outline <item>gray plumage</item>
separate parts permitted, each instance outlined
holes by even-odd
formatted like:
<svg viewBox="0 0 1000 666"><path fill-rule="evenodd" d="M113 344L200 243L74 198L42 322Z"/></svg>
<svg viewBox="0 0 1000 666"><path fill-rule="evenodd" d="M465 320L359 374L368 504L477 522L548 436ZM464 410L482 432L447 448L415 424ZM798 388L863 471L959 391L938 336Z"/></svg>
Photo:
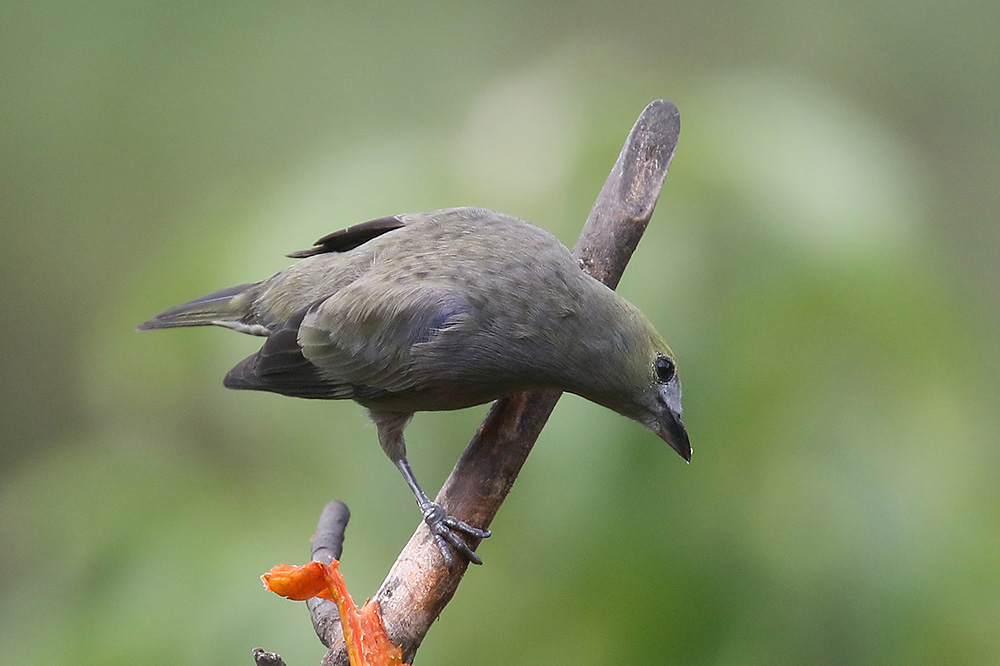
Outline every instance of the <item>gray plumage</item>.
<svg viewBox="0 0 1000 666"><path fill-rule="evenodd" d="M310 249L291 254L300 261L264 281L225 289L166 311L138 327L142 329L213 325L268 337L260 351L237 365L225 378L226 387L270 391L296 397L355 400L369 409L384 450L406 477L445 556L451 558L445 541L477 563L479 558L452 531L457 530L481 537L489 534L446 516L420 489L408 466L402 429L416 411L457 410L527 389L552 388L575 393L641 422L690 460L690 447L681 419L680 390L670 349L641 312L610 289L583 272L566 247L547 232L514 217L484 209L458 208L372 220L326 236Z"/></svg>

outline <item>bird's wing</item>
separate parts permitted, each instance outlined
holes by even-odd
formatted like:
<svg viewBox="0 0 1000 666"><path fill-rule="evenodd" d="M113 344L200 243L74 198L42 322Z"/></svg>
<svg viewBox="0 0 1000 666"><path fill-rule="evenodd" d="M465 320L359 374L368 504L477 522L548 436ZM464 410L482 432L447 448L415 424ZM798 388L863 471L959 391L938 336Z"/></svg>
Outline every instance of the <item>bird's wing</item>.
<svg viewBox="0 0 1000 666"><path fill-rule="evenodd" d="M362 279L310 308L299 328L298 342L304 355L329 381L346 382L354 387L358 398L372 397L385 393L395 393L416 387L417 378L413 371L414 353L419 345L431 344L441 332L459 330L471 320L471 307L460 293L428 282L387 284L383 281Z"/></svg>
<svg viewBox="0 0 1000 666"><path fill-rule="evenodd" d="M260 350L242 361L225 376L224 384L227 388L268 391L295 397L325 399L352 398L352 390L349 384L328 381L316 366L305 357L297 340L300 325L312 306L307 306L286 321L270 335Z"/></svg>
<svg viewBox="0 0 1000 666"><path fill-rule="evenodd" d="M330 252L346 252L356 248L374 238L388 232L406 226L402 216L390 216L376 219L354 225L344 229L333 232L317 240L311 248L286 255L293 258L302 258Z"/></svg>
<svg viewBox="0 0 1000 666"><path fill-rule="evenodd" d="M270 391L296 397L334 399L345 398L370 399L415 388L417 380L413 368L415 346L429 343L439 332L460 327L470 319L470 309L464 297L452 291L434 288L426 284L399 287L361 279L346 288L299 311L270 336L257 354L247 358L227 374L224 384L230 388Z"/></svg>

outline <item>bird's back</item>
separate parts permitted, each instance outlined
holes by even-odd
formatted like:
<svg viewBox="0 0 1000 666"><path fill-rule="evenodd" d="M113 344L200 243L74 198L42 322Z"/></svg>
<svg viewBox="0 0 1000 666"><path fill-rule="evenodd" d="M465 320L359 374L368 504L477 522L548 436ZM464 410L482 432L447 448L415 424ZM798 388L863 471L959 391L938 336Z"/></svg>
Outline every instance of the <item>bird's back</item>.
<svg viewBox="0 0 1000 666"><path fill-rule="evenodd" d="M548 233L514 217L480 209L453 209L431 213L400 216L404 224L345 253L332 252L310 256L264 282L256 303L262 320L273 319L273 311L310 307L298 326L296 341L303 355L330 382L352 385L350 397L370 405L403 410L453 409L484 402L508 393L553 382L551 366L558 361L559 347L579 324L588 291L601 286L584 275L565 246Z"/></svg>

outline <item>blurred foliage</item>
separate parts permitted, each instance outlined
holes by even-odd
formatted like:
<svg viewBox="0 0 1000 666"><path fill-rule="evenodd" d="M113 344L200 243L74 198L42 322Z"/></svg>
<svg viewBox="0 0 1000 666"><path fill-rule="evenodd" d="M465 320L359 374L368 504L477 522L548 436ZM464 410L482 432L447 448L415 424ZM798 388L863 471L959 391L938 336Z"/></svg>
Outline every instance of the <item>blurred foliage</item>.
<svg viewBox="0 0 1000 666"><path fill-rule="evenodd" d="M359 407L223 391L220 377L260 342L217 329L135 335L134 325L166 307L226 285L263 278L323 233L379 215L457 205L489 206L533 220L571 245L635 117L652 98L668 97L682 109L683 136L656 215L619 288L657 323L679 357L695 463L688 467L640 427L572 396L564 397L481 550L487 566L473 570L423 646L417 663L979 664L1000 662L1000 522L997 396L1000 340L998 86L1000 5L988 3L549 3L138 3L6 2L0 9L0 260L6 318L0 448L0 559L7 569L0 597L0 652L10 664L249 664L254 645L276 650L293 665L318 663L322 652L302 608L261 591L256 577L277 562L301 562L322 503L339 497L352 507L343 571L359 599L374 589L417 522L417 512ZM482 409L418 416L408 433L413 463L427 488L438 487L483 415Z"/></svg>

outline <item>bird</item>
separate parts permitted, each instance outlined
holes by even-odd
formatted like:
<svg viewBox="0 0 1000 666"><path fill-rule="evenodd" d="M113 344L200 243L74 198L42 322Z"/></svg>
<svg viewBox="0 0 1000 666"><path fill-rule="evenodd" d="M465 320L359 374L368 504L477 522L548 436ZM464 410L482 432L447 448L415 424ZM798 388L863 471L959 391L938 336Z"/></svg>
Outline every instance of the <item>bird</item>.
<svg viewBox="0 0 1000 666"><path fill-rule="evenodd" d="M140 330L212 325L266 338L260 350L237 364L223 379L225 388L264 391L309 399L351 399L367 409L383 451L402 474L443 557L451 565L453 549L475 565L483 562L460 535L481 539L492 534L449 515L423 491L410 465L403 430L417 411L454 410L482 404L529 389L553 389L573 393L636 421L658 436L690 463L691 445L682 419L681 388L673 352L640 309L585 272L566 246L545 230L514 216L481 208L461 207L379 218L327 234L307 249L289 254L296 262L266 279L223 289L164 311L136 327Z"/></svg>

